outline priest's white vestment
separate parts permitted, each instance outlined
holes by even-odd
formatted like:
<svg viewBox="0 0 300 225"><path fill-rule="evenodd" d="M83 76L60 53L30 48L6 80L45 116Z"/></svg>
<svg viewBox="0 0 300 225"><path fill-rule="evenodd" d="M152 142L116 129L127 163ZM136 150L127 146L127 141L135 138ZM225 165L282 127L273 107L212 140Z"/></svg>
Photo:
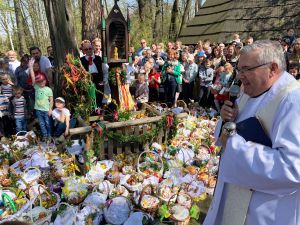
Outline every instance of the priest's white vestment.
<svg viewBox="0 0 300 225"><path fill-rule="evenodd" d="M300 88L290 92L282 99L277 110L274 115L270 136L272 143L272 148L259 144L251 142L246 142L244 138L237 134L229 138L225 149L221 159L218 181L213 200L203 225L222 225L222 213L224 209L228 184L233 184L253 191L248 210L245 225L300 225ZM254 116L259 109L267 105L281 89L294 79L290 74L284 72L268 91L257 97L253 98L249 98L244 107L239 113L235 122L239 122ZM216 136L219 135L216 129Z"/></svg>

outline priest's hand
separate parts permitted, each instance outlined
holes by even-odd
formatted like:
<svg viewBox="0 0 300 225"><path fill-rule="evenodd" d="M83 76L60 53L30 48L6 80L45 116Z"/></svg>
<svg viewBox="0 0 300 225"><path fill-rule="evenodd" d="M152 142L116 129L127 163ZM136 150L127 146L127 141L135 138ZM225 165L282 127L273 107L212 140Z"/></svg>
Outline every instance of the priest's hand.
<svg viewBox="0 0 300 225"><path fill-rule="evenodd" d="M225 104L222 106L220 114L223 121L234 121L236 118L238 114L238 109L235 105L235 107L233 107L233 103L231 101L227 100L223 103Z"/></svg>
<svg viewBox="0 0 300 225"><path fill-rule="evenodd" d="M222 149L225 149L226 148L226 144L229 136L222 133L219 138L218 141L218 142L222 147Z"/></svg>

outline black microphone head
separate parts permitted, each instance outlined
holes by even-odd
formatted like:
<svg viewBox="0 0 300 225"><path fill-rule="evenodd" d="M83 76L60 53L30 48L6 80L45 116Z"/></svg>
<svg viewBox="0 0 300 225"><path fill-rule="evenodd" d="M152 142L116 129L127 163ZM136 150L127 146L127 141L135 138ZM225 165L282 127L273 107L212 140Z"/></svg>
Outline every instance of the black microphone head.
<svg viewBox="0 0 300 225"><path fill-rule="evenodd" d="M229 99L234 105L236 100L238 96L238 95L240 92L240 87L237 85L232 85L229 90Z"/></svg>
<svg viewBox="0 0 300 225"><path fill-rule="evenodd" d="M240 87L237 85L232 85L229 90L230 97L231 96L238 96L238 95L240 91Z"/></svg>

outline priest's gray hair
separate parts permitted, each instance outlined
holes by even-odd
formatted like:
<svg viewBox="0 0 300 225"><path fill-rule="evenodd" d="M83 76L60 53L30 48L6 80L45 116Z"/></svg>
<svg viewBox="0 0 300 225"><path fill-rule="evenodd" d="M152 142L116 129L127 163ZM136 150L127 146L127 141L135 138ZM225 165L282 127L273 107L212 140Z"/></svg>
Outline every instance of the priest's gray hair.
<svg viewBox="0 0 300 225"><path fill-rule="evenodd" d="M285 71L286 69L286 62L283 50L279 42L275 41L265 40L258 40L260 41L256 41L252 44L246 46L241 49L240 53L241 55L249 53L255 50L259 50L257 62L261 64L273 62L276 63L281 71Z"/></svg>

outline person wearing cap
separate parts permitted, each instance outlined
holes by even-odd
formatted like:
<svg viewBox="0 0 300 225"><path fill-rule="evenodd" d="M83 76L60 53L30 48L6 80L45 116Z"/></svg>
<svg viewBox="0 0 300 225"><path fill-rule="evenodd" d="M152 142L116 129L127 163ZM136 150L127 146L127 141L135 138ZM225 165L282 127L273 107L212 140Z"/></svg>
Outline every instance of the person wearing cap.
<svg viewBox="0 0 300 225"><path fill-rule="evenodd" d="M62 135L66 136L69 134L70 120L70 112L65 106L65 102L64 98L60 97L59 97L55 99L55 108L52 112L52 117L54 121L54 125L53 136L56 138L60 137Z"/></svg>
<svg viewBox="0 0 300 225"><path fill-rule="evenodd" d="M205 51L199 51L196 56L196 64L199 66L203 63L206 58L206 56L204 52Z"/></svg>
<svg viewBox="0 0 300 225"><path fill-rule="evenodd" d="M43 73L38 73L36 76L33 70L34 59L29 60L29 66L31 78L32 80L32 84L35 90L35 103L34 108L36 112L36 116L37 116L44 141L46 141L50 138L51 138L52 131L51 122L51 118L53 106L53 93L51 88L47 86L46 85L47 82L46 77Z"/></svg>

